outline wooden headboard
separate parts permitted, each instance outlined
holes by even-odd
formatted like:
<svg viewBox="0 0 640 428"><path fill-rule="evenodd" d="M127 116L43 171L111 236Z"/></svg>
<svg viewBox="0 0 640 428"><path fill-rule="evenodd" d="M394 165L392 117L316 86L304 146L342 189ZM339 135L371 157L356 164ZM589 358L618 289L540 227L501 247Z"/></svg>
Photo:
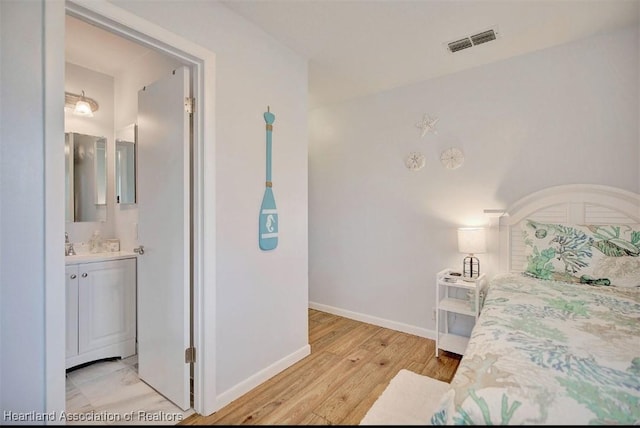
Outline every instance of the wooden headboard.
<svg viewBox="0 0 640 428"><path fill-rule="evenodd" d="M640 223L640 195L632 192L612 187L599 185L585 185L573 184L552 187L534 193L521 199L502 212L498 219L498 244L499 248L498 265L499 272L520 272L524 270L526 260L524 252L524 244L521 231L521 222L526 219L531 219L542 222L572 224L629 224ZM496 210L486 210L490 212Z"/></svg>

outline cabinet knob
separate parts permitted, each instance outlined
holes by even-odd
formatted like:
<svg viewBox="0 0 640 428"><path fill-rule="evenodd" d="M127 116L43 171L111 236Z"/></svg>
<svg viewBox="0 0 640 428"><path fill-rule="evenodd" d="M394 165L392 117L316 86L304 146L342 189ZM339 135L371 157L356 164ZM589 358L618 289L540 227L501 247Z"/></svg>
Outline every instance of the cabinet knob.
<svg viewBox="0 0 640 428"><path fill-rule="evenodd" d="M81 275L83 278L86 278L88 275L86 272Z"/></svg>
<svg viewBox="0 0 640 428"><path fill-rule="evenodd" d="M76 279L77 277L77 275L75 274L71 274L70 277L70 279Z"/></svg>

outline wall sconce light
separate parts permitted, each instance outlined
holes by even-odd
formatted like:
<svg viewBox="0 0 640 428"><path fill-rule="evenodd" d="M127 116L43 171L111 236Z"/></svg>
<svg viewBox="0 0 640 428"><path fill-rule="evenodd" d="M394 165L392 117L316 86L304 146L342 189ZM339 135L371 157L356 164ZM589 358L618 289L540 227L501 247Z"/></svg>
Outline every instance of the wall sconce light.
<svg viewBox="0 0 640 428"><path fill-rule="evenodd" d="M74 93L65 92L65 107L68 108L73 109L73 113L76 115L86 117L93 117L93 113L99 109L98 103L94 100L85 96L85 92L82 90L82 95L72 94Z"/></svg>
<svg viewBox="0 0 640 428"><path fill-rule="evenodd" d="M468 254L463 261L463 278L474 279L478 277L480 273L480 266L478 258L473 255L487 252L486 251L486 234L484 228L458 228L458 250L462 253Z"/></svg>

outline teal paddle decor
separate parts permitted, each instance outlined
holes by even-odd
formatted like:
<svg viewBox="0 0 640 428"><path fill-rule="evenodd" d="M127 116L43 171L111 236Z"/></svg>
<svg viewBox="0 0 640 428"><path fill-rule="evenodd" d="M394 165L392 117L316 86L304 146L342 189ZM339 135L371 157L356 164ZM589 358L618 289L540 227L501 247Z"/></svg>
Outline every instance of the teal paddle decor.
<svg viewBox="0 0 640 428"><path fill-rule="evenodd" d="M272 136L273 124L275 120L275 115L271 113L268 106L267 112L263 113L266 124L266 186L261 206L259 220L259 246L261 250L272 250L276 248L278 243L278 216L272 188L271 160L272 154Z"/></svg>

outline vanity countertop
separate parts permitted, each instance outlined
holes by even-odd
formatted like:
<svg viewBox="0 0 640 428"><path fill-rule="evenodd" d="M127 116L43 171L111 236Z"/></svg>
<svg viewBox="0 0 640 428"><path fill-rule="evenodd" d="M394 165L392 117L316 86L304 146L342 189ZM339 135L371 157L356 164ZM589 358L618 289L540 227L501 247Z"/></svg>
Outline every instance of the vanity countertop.
<svg viewBox="0 0 640 428"><path fill-rule="evenodd" d="M82 263L95 262L107 261L137 257L137 253L129 251L120 251L118 252L111 252L91 253L81 254L70 256L65 256L65 265L73 265Z"/></svg>

